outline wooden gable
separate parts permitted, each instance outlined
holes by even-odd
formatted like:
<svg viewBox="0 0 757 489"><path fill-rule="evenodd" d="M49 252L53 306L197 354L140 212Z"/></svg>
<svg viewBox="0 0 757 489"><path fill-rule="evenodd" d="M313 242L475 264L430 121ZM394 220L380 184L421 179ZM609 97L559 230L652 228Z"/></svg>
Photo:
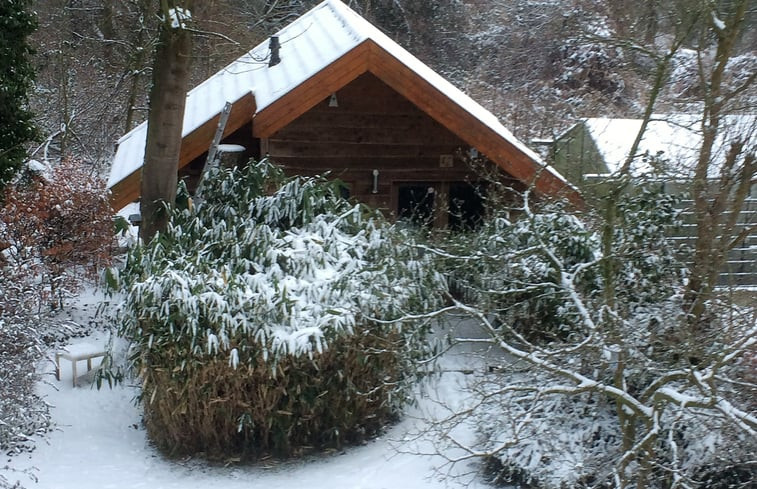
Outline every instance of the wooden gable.
<svg viewBox="0 0 757 489"><path fill-rule="evenodd" d="M275 78L290 71L280 67L295 61L294 56L282 58L281 65L265 68L257 78L244 81L253 93L258 82L265 84L267 100L257 102L250 92L234 102L230 119L226 127L225 136L234 135L238 141L241 129L251 126L251 146L262 144L280 144L281 135L290 130L289 137L305 122L298 120L336 93L351 88L355 80L374 80L371 90L394 95L414 111L415 115L425 117L421 131L428 131L433 126L444 131L443 143L435 148L428 144L418 145L418 155L437 161L443 155L448 159L453 147L461 149L474 148L492 163L521 183L523 188L532 187L538 194L566 199L579 205L581 197L577 190L552 170L546 168L536 155L520 143L491 115L339 2L327 0L312 12L325 15L327 9L335 9L333 15L343 15L346 22L362 32L365 37L343 51L335 58L280 92ZM338 138L339 128L322 127L335 139L326 144L300 134L300 144L290 141L286 154L273 155L283 158L292 158L295 151L299 156L311 155L332 156L364 158L356 164L366 169L371 165L366 159L371 149L399 157L407 151L413 136L405 133L409 140L402 144L356 141L360 131L367 131L362 122L349 129L358 133ZM183 138L179 170L193 163L193 167L201 166L201 159L211 143L222 107L217 107L217 115L197 127ZM111 185L113 207L119 209L139 197L141 172L138 165L129 173ZM436 171L446 168L448 179L455 179L455 165L446 160L443 166L437 164ZM385 113L384 131L390 131L393 123ZM426 168L419 158L412 161L420 169ZM390 137L373 131L370 138ZM204 104L207 100L194 100L195 104ZM325 147L334 154L322 153ZM312 167L320 167L322 163L314 163ZM232 70L227 76L237 76Z"/></svg>

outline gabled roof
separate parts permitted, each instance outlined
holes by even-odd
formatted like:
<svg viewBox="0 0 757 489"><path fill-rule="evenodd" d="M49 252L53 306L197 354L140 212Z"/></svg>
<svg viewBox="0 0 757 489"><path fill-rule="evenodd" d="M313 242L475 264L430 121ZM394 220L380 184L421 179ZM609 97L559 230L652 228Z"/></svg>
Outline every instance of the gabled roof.
<svg viewBox="0 0 757 489"><path fill-rule="evenodd" d="M631 171L636 174L649 173L652 169L644 155L656 156L664 162L664 171L668 176L676 178L689 178L697 161L702 143L702 114L655 114L651 118L641 142ZM623 164L641 127L642 119L588 118L579 123L583 125L596 146L609 174L617 172ZM729 150L728 143L737 139L745 142L753 148L757 135L757 115L726 115L721 121L717 139L713 147L711 176L717 176L720 170L720 164L725 158L725 152Z"/></svg>
<svg viewBox="0 0 757 489"><path fill-rule="evenodd" d="M325 0L279 32L281 63L268 67L268 40L226 67L188 93L184 119L180 168L208 150L221 110L227 101L234 105L224 134L230 134L252 119L254 137L268 137L362 74L369 71L513 176L546 195L562 195L575 202L581 202L581 196L561 175L546 165L539 156L514 137L496 117L416 58L367 21L338 0ZM138 197L147 129L144 122L120 139L108 182L113 194L113 206L118 209Z"/></svg>

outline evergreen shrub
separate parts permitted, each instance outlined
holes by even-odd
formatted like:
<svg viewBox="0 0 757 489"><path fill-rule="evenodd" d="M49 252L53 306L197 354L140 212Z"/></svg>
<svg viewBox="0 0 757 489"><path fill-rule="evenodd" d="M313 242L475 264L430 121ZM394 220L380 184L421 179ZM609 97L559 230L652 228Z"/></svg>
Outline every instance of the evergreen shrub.
<svg viewBox="0 0 757 489"><path fill-rule="evenodd" d="M33 122L33 115L28 106L28 96L31 91L34 77L34 68L31 61L33 51L27 39L37 28L37 20L32 8L31 0L0 1L0 201L2 201L2 189L13 177L27 156L27 143L37 137L38 131Z"/></svg>
<svg viewBox="0 0 757 489"><path fill-rule="evenodd" d="M490 215L475 232L455 237L450 243L454 254L470 256L463 263L453 259L449 264L451 284L465 302L496 312L497 322L507 322L513 329L527 338L540 343L563 340L580 327L578 311L570 305L566 293L560 285L560 270L550 257L540 252L540 246L547 245L555 250L556 258L571 266L597 259L599 255L599 241L597 235L575 216L567 213L561 204L548 204L530 219L523 217L511 219L506 209L490 209ZM589 273L582 277L581 288L588 291L600 289L597 274Z"/></svg>
<svg viewBox="0 0 757 489"><path fill-rule="evenodd" d="M122 271L109 277L125 294L118 313L121 334L132 342L129 366L141 379L141 397L149 438L169 456L200 454L212 460L232 457L291 456L312 448L337 447L373 436L398 415L414 376L413 360L428 354L431 348L425 336L429 326L400 319L435 306L443 280L404 231L397 230L377 215L340 197L339 183L319 178L284 179L280 169L264 160L241 170L211 170L202 191L202 202L194 205L182 188L168 230L143 247L132 250Z"/></svg>
<svg viewBox="0 0 757 489"><path fill-rule="evenodd" d="M29 323L14 315L0 313L0 392L0 449L3 453L11 455L34 450L33 436L45 433L50 429L49 407L36 391L35 387L39 377L36 368L42 356L41 344L36 332Z"/></svg>
<svg viewBox="0 0 757 489"><path fill-rule="evenodd" d="M604 284L599 263L602 258L601 234L596 230L596 216L571 214L561 202L547 202L535 205L536 209L532 216L518 215L512 220L509 209L495 206L489 210L489 217L473 232L452 237L448 245L453 254L468 256L466 261L452 260L447 264L451 285L461 300L496 313L496 321L505 322L525 338L540 344L568 341L576 333L581 333L582 320L561 283L565 268L585 267L576 285L579 291L592 300L600 300ZM669 297L673 292L672 284L680 280L683 268L666 233L679 224L675 198L647 185L640 185L633 194L625 196L618 204L619 223L611 236L615 245L611 259L617 274L616 285L618 300L632 308L638 308ZM543 253L544 247L552 250L553 256Z"/></svg>

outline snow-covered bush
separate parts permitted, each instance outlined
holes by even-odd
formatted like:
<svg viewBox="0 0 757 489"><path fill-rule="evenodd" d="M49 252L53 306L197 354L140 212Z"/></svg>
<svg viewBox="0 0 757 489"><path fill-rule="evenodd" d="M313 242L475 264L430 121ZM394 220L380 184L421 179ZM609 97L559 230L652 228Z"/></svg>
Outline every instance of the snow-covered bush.
<svg viewBox="0 0 757 489"><path fill-rule="evenodd" d="M111 211L104 182L91 175L79 161L66 160L52 170L37 162L28 165L29 172L5 187L0 210L0 450L10 454L33 449L32 435L47 431L50 425L48 406L35 392L35 383L41 379L38 370L44 349L88 327L76 325L81 330L75 331L59 319L53 321L50 305L61 307L65 293L75 290L88 273L93 274L107 262L112 240Z"/></svg>
<svg viewBox="0 0 757 489"><path fill-rule="evenodd" d="M432 424L431 437L440 435L455 450L467 450L455 462L477 457L486 458L491 475L500 481L553 489L568 487L713 487L714 481L731 481L733 487L754 480L753 454L757 448L757 417L755 413L752 357L757 340L754 310L709 304L711 321L706 331L688 327L682 292L685 278L666 238L666 227L677 222L671 200L642 189L619 197L615 227L603 227L600 216L556 214L551 206L533 209L527 195L517 220L500 216L462 243L439 252L453 267L453 276L467 278L465 300L455 300L456 309L471 316L487 335L453 338L456 343L490 344L502 352L501 363L475 376L466 402ZM473 419L482 436L479 444L454 439L455 426ZM604 253L603 239L611 239L610 255ZM530 310L539 316L526 324Z"/></svg>
<svg viewBox="0 0 757 489"><path fill-rule="evenodd" d="M599 43L588 43L578 40L569 40L562 45L558 58L558 67L559 73L555 81L555 85L560 88L579 89L588 91L593 90L612 96L616 96L625 88L623 79L619 72L623 62L622 51Z"/></svg>
<svg viewBox="0 0 757 489"><path fill-rule="evenodd" d="M477 232L458 236L448 244L454 256L473 253L464 262L454 259L448 262L454 287L467 302L498 311L498 321L506 321L515 330L530 340L544 342L567 339L572 333L582 329L582 317L568 298L569 293L561 285L562 266L573 267L588 263L596 263L602 256L600 235L594 227L595 219L586 219L568 212L563 203L547 203L536 212L513 220L505 208L495 206L490 212L492 218L485 221ZM629 195L617 205L623 223L613 230L614 252L613 260L617 269L617 292L624 304L635 307L670 296L684 266L676 259L676 251L667 238L667 230L678 224L675 198L641 184L634 195ZM586 296L595 299L602 294L603 282L600 267L586 267L574 285ZM547 246L555 256L538 251ZM491 294L492 289L504 292Z"/></svg>
<svg viewBox="0 0 757 489"><path fill-rule="evenodd" d="M536 341L550 341L566 337L581 324L576 310L567 304L565 292L559 286L559 270L549 257L533 252L540 244L539 240L544 239L566 263L573 265L594 259L599 254L599 239L577 217L566 213L562 205L551 205L531 219L517 219L513 221L501 210L493 210L494 217L485 221L477 232L458 236L450 243L457 254L472 252L475 256L461 263L455 259L450 262L452 283L455 290L469 303L499 311L499 321L507 321L521 334ZM584 291L597 290L599 286L597 276L583 278L581 286ZM509 291L509 293L491 294L491 290ZM515 250L517 259L509 260Z"/></svg>
<svg viewBox="0 0 757 489"><path fill-rule="evenodd" d="M114 238L112 211L104 181L91 173L82 162L74 159L66 159L50 170L38 163L27 176L6 187L0 209L0 267L4 268L4 277L17 285L35 291L38 296L35 304L26 304L26 308L45 305L61 307L66 293L75 291L86 276L93 277L109 264Z"/></svg>
<svg viewBox="0 0 757 489"><path fill-rule="evenodd" d="M4 315L0 314L0 450L7 454L15 454L33 449L32 436L46 432L50 426L50 422L48 405L35 391L35 385L39 377L37 373L37 366L42 356L41 346L35 330L29 324L10 314Z"/></svg>
<svg viewBox="0 0 757 489"><path fill-rule="evenodd" d="M425 337L429 325L392 320L433 307L441 297L437 291L444 282L414 246L410 236L385 223L380 216L340 198L339 184L319 178L283 179L281 170L265 161L248 165L247 170L215 170L207 176L200 205L193 205L182 189L168 231L143 248L134 248L117 280L125 296L118 312L121 334L132 341L131 367L141 378L146 425L151 439L169 454L203 453L210 458L271 453L290 456L307 447L339 446L375 434L400 411L413 375L412 360L430 349Z"/></svg>

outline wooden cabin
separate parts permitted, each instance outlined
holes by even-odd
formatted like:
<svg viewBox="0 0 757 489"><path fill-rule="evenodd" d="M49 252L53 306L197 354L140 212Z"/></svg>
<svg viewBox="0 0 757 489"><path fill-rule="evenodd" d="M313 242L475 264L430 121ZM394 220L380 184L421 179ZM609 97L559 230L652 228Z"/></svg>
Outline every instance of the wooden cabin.
<svg viewBox="0 0 757 489"><path fill-rule="evenodd" d="M338 0L326 0L275 35L276 43L266 41L188 93L178 176L187 179L190 190L200 175L224 105L229 102L232 106L222 142L243 146L242 161L267 156L284 167L288 174L312 175L327 172L346 183L351 196L396 217L420 216L437 225L456 225L480 212L480 197L476 187L482 178L468 163L470 154L479 156L517 189L533 188L541 195L565 198L577 203L582 199L574 187L541 160L538 155L521 143L491 114ZM120 139L109 180L114 208L119 209L139 198L141 172L146 134L146 122Z"/></svg>

